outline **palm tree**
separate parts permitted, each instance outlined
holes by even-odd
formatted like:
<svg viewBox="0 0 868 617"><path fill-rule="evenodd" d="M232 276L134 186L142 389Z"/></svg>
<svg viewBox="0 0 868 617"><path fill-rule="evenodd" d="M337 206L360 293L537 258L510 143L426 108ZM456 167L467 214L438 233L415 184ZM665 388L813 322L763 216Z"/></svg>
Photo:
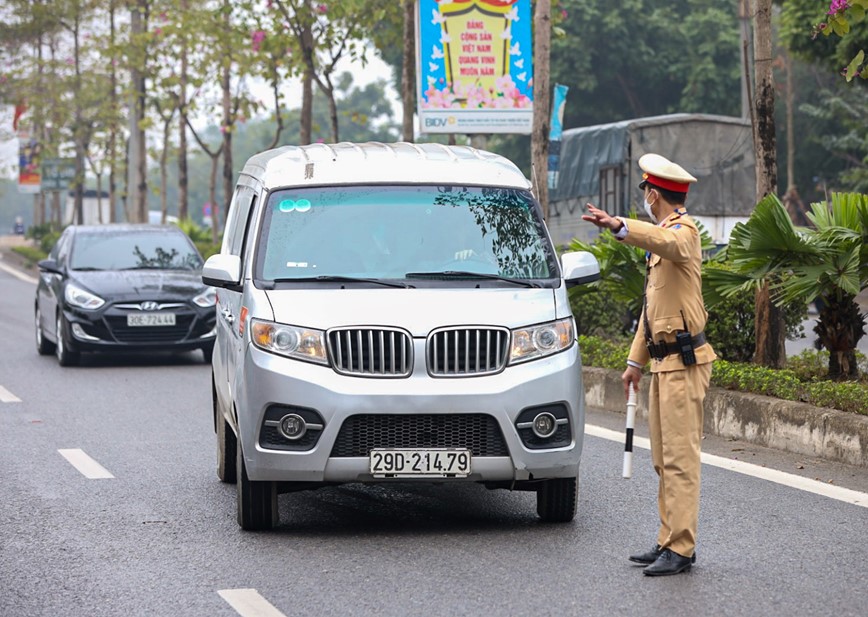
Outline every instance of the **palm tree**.
<svg viewBox="0 0 868 617"><path fill-rule="evenodd" d="M740 289L757 288L765 282L770 282L775 303L780 305L796 301L809 303L819 299L820 310L818 322L814 330L822 346L830 352L829 377L833 379L858 378L855 350L860 338L865 335L866 314L861 314L855 298L868 284L868 195L851 193L832 193L831 203L813 203L808 217L813 227L805 228L794 226L784 207L775 195L769 195L759 201L749 221L735 225L725 254L733 266L733 270L715 270L706 272L708 284L727 297Z"/></svg>

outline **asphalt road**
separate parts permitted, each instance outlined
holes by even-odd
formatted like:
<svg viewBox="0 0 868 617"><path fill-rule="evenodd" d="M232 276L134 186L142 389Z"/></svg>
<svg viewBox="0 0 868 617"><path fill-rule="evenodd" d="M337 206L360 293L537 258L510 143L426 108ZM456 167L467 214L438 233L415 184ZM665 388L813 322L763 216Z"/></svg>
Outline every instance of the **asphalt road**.
<svg viewBox="0 0 868 617"><path fill-rule="evenodd" d="M209 370L196 353L173 356L105 358L85 356L82 367L60 368L53 357L38 357L33 340L33 284L0 269L0 587L0 616L265 616L322 615L397 616L420 615L539 616L652 615L681 616L865 616L868 597L864 560L868 547L868 473L863 469L831 464L708 437L704 450L717 457L704 466L698 562L690 574L660 579L647 578L626 560L627 553L653 544L656 520L656 483L647 449L636 449L633 479L621 479L623 415L591 412L588 431L615 439L587 435L582 465L579 517L571 524L542 524L537 520L533 494L492 491L473 485L353 485L280 496L281 527L266 533L242 533L235 522L235 487L221 484L215 476L215 442L210 417ZM783 479L802 478L813 492L725 468L736 458L760 475L778 468ZM854 489L830 496L815 492L825 487ZM98 467L82 467L89 457Z"/></svg>

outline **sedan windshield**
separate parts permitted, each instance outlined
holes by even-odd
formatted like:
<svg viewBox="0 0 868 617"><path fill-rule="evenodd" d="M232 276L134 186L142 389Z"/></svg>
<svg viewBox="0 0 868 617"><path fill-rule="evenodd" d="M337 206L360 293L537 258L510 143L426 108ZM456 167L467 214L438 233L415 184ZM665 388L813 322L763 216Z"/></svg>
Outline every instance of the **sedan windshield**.
<svg viewBox="0 0 868 617"><path fill-rule="evenodd" d="M201 268L202 260L196 249L183 233L140 231L102 231L98 232L81 232L75 235L69 266L74 270L124 270L145 269L168 270L196 270Z"/></svg>
<svg viewBox="0 0 868 617"><path fill-rule="evenodd" d="M409 186L355 186L290 189L273 192L270 196L262 236L267 240L259 249L256 267L257 279L269 281L309 280L313 277L334 276L385 279L413 279L414 286L420 280L450 280L549 279L559 276L555 258L529 192L516 189L477 187L413 185Z"/></svg>

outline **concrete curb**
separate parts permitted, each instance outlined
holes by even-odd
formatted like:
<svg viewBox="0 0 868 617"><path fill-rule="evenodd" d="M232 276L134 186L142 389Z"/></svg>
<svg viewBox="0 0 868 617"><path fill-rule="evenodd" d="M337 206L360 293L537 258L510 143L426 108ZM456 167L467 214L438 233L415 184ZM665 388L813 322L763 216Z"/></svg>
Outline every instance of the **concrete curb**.
<svg viewBox="0 0 868 617"><path fill-rule="evenodd" d="M802 403L711 387L706 395L704 421L704 433L733 438L758 445L868 468L868 416L815 407ZM626 407L620 371L585 366L583 376L587 406L625 414ZM647 422L647 403L650 378L646 376L641 383L636 414Z"/></svg>

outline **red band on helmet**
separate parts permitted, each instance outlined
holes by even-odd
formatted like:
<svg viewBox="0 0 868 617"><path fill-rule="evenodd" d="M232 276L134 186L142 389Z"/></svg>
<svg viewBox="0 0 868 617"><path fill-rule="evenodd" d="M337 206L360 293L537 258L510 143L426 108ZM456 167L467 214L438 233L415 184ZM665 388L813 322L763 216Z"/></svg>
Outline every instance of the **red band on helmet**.
<svg viewBox="0 0 868 617"><path fill-rule="evenodd" d="M684 183L671 180L652 175L653 174L644 173L642 178L649 183L664 189L675 192L683 193L687 193L689 189L689 183Z"/></svg>

